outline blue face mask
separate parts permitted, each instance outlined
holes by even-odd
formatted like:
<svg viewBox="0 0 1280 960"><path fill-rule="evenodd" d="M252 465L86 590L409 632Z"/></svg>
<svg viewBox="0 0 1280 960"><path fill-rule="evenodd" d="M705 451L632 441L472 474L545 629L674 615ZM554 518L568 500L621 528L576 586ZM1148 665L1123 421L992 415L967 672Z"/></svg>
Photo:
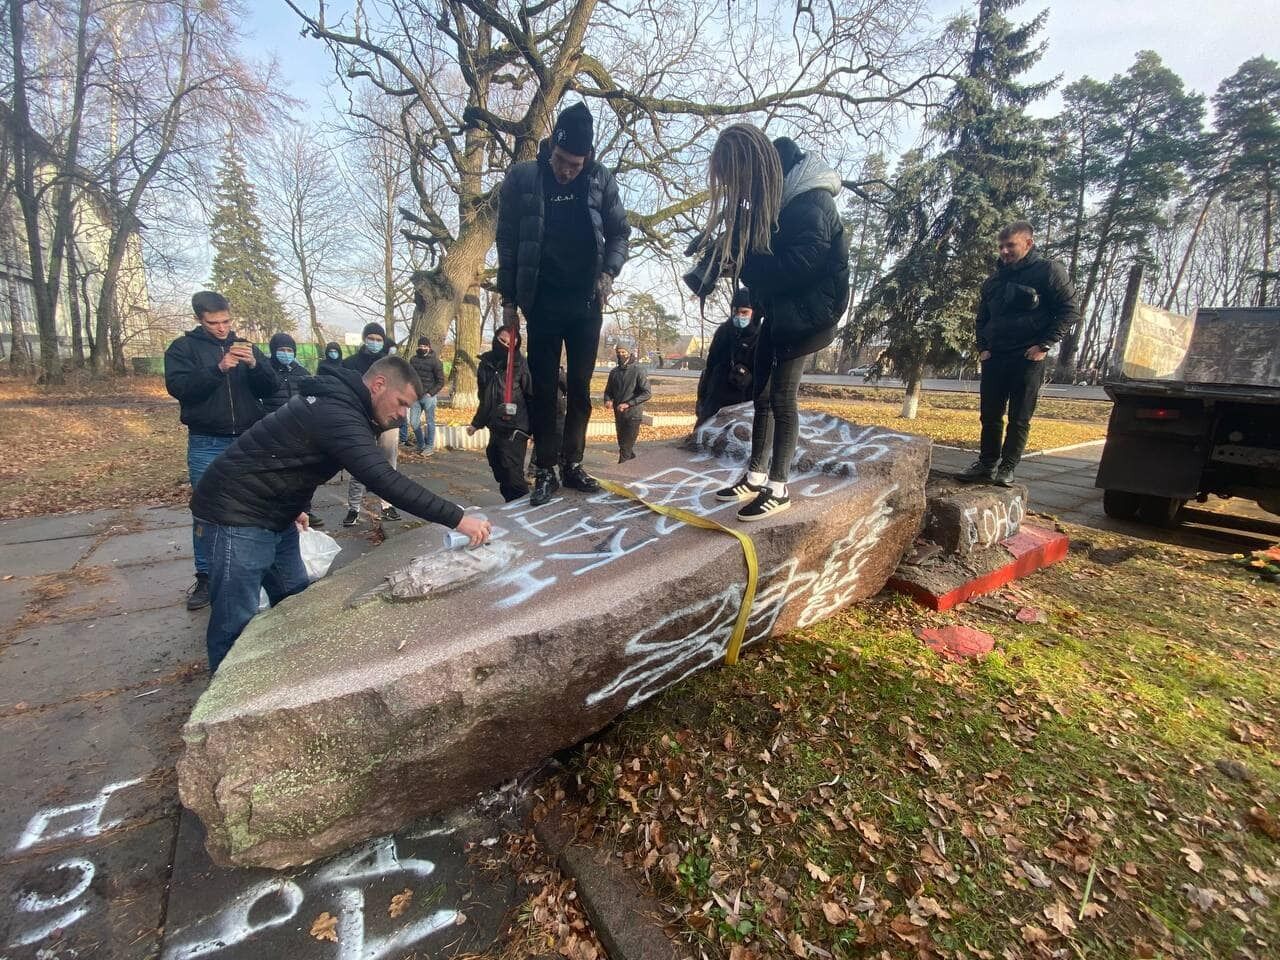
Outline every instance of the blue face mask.
<svg viewBox="0 0 1280 960"><path fill-rule="evenodd" d="M375 354L381 352L383 348L383 341L370 338L364 341L365 348L370 352Z"/></svg>
<svg viewBox="0 0 1280 960"><path fill-rule="evenodd" d="M340 352L332 350L327 352L327 357L332 360L338 360L340 357Z"/></svg>
<svg viewBox="0 0 1280 960"><path fill-rule="evenodd" d="M750 325L752 317L745 315L739 315L735 314L733 318L733 323L740 329L745 329Z"/></svg>
<svg viewBox="0 0 1280 960"><path fill-rule="evenodd" d="M294 352L287 350L277 350L274 355L277 362L285 366L289 366L294 362L295 356Z"/></svg>

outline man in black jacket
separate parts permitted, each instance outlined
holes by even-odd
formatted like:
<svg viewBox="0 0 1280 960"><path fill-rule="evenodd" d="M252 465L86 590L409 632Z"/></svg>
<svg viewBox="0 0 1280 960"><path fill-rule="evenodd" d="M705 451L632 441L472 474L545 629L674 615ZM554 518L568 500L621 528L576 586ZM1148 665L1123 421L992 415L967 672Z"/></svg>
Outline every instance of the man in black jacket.
<svg viewBox="0 0 1280 960"><path fill-rule="evenodd" d="M753 373L757 340L760 329L760 319L754 310L747 290L741 287L733 296L731 318L717 327L706 356L706 364L699 378L696 406L696 415L699 423L709 419L724 407L741 403L753 399Z"/></svg>
<svg viewBox="0 0 1280 960"><path fill-rule="evenodd" d="M400 429L400 442L407 446L409 442L409 428L416 434L417 453L428 457L435 453L436 410L437 396L446 384L442 362L434 351L429 337L421 336L418 341L418 348L410 362L422 381L424 391L419 400L410 410L407 422ZM425 416L425 430L421 423Z"/></svg>
<svg viewBox="0 0 1280 960"><path fill-rule="evenodd" d="M235 438L263 417L262 399L275 393L276 378L265 356L252 344L237 336L231 327L230 305L224 296L212 291L200 291L192 297L192 308L199 325L169 345L164 357L166 390L180 402L180 419L189 429L187 457L190 483L194 489L213 460L231 445ZM186 604L189 611L209 605L209 567L197 524L193 524L194 584L188 591Z"/></svg>
<svg viewBox="0 0 1280 960"><path fill-rule="evenodd" d="M489 432L486 455L504 501L510 502L528 494L525 466L529 437L529 404L532 398L532 385L527 363L516 342L510 407L505 402L505 382L512 331L504 327L495 333L490 350L480 356L477 371L479 405L467 430L468 435L487 427Z"/></svg>
<svg viewBox="0 0 1280 960"><path fill-rule="evenodd" d="M391 356L373 364L362 376L349 368L303 381L299 395L237 439L204 475L191 500L191 509L203 531L210 558L212 609L206 638L211 671L215 671L259 606L259 590L265 589L272 605L306 588L308 581L299 550L299 531L307 526L305 510L317 487L343 468L377 494L413 514L469 536L472 547L488 540L489 522L462 514L463 510L392 469L377 442L377 435L396 428L405 411L420 395L421 383L406 360Z"/></svg>
<svg viewBox="0 0 1280 960"><path fill-rule="evenodd" d="M317 374L331 372L341 366L342 356L340 345L335 341L326 342L324 353L317 366Z"/></svg>
<svg viewBox="0 0 1280 960"><path fill-rule="evenodd" d="M371 322L362 329L363 344L359 350L342 361L342 367L360 374L367 372L375 362L385 357L386 336L384 328L379 323ZM354 526L358 520L365 493L365 485L353 476L348 483L348 512L342 522L343 526ZM397 426L384 431L377 439L393 471L398 468ZM402 519L391 503L384 498L381 502L381 520L396 521Z"/></svg>
<svg viewBox="0 0 1280 960"><path fill-rule="evenodd" d="M496 239L498 255L497 287L502 300L504 325L515 330L518 324L517 307L528 321L530 366L533 383L531 421L535 447L535 486L529 502L535 506L548 502L559 486L557 464L563 460L563 482L568 487L586 492L599 491L599 485L581 466L591 408L590 385L602 322L602 310L611 293L613 282L626 260L629 226L612 172L594 160L593 120L584 103L568 107L558 116L550 140L542 143L536 160L516 164L508 173L501 187ZM557 369L563 349L567 356L568 409L562 433L556 429Z"/></svg>
<svg viewBox="0 0 1280 960"><path fill-rule="evenodd" d="M610 373L604 393L605 406L614 410L616 432L619 448L619 464L635 458L634 446L640 430L642 415L640 407L652 397L645 370L632 357L628 348L620 344L615 347L616 366Z"/></svg>
<svg viewBox="0 0 1280 960"><path fill-rule="evenodd" d="M1000 230L999 239L1000 263L981 288L976 320L976 342L982 364L980 391L981 437L979 459L956 478L964 482L990 482L1010 487L1028 438L1030 423L1044 377L1044 361L1049 351L1080 319L1076 292L1064 264L1044 258L1034 247L1033 229L1027 221L1017 221ZM1004 422L1006 408L1009 416L1007 431Z"/></svg>

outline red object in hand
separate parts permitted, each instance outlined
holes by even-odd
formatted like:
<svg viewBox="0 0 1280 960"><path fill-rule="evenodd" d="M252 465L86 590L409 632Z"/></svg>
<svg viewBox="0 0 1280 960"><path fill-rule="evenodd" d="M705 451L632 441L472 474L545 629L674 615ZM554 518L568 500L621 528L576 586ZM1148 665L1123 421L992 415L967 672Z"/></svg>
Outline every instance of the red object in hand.
<svg viewBox="0 0 1280 960"><path fill-rule="evenodd" d="M508 353L504 387L504 404L509 405L513 403L514 359L518 336L519 319L515 318L506 328L509 334Z"/></svg>

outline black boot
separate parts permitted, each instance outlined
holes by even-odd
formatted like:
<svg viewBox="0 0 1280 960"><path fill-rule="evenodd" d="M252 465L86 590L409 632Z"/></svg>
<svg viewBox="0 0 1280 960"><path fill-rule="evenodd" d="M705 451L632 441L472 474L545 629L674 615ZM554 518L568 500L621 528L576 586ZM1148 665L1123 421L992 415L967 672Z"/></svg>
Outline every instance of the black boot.
<svg viewBox="0 0 1280 960"><path fill-rule="evenodd" d="M965 483L990 483L995 479L996 465L979 459L965 470L955 475L956 480Z"/></svg>
<svg viewBox="0 0 1280 960"><path fill-rule="evenodd" d="M559 488L560 484L554 468L537 468L534 475L534 484L529 502L531 506L538 506L548 503Z"/></svg>
<svg viewBox="0 0 1280 960"><path fill-rule="evenodd" d="M597 480L586 473L580 462L566 468L563 473L563 482L566 487L586 493L595 493L600 491L601 487Z"/></svg>
<svg viewBox="0 0 1280 960"><path fill-rule="evenodd" d="M209 589L209 576L205 573L197 573L195 581L187 592L186 608L193 611L209 606L211 601Z"/></svg>
<svg viewBox="0 0 1280 960"><path fill-rule="evenodd" d="M1003 487L1011 487L1014 483L1014 476L1017 464L1001 460L993 475L992 481L995 485Z"/></svg>

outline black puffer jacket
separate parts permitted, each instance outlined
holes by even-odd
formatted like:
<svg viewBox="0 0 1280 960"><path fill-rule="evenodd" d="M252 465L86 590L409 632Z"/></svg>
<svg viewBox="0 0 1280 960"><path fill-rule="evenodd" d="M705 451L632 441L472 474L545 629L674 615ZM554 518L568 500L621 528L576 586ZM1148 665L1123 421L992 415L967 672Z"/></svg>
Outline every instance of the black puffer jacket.
<svg viewBox="0 0 1280 960"><path fill-rule="evenodd" d="M275 334L269 342L270 359L269 363L276 379L277 387L273 394L263 399L262 403L265 412L270 413L282 406L299 393L300 383L311 375L305 367L295 359L292 364L284 365L277 361L274 353L283 345L296 350L296 343L286 334Z"/></svg>
<svg viewBox="0 0 1280 960"><path fill-rule="evenodd" d="M699 421L707 419L724 407L747 401L753 398L752 386L756 345L761 323L755 318L746 329L738 329L731 319L723 323L717 328L706 357L706 364L699 379L697 394L696 414Z"/></svg>
<svg viewBox="0 0 1280 960"><path fill-rule="evenodd" d="M634 358L629 358L625 364L617 364L610 372L604 393L604 399L613 403L616 416L637 420L641 415L640 406L651 398L651 391L644 368L638 364ZM629 404L628 411L619 413L616 406L621 403Z"/></svg>
<svg viewBox="0 0 1280 960"><path fill-rule="evenodd" d="M334 371L340 368L342 362L340 346L335 342L331 341L325 345L325 350L320 359L317 366L317 374L321 374ZM335 350L339 352L339 359L330 359L328 354L331 350Z"/></svg>
<svg viewBox="0 0 1280 960"><path fill-rule="evenodd" d="M445 385L445 377L442 363L437 354L433 350L425 355L415 352L409 361L411 365L420 377L426 395L436 396Z"/></svg>
<svg viewBox="0 0 1280 960"><path fill-rule="evenodd" d="M995 354L1021 353L1033 345L1049 349L1080 321L1080 310L1076 292L1064 263L1045 258L1033 248L1025 257L1011 265L1000 264L982 285L976 320L976 340L979 351L990 351Z"/></svg>
<svg viewBox="0 0 1280 960"><path fill-rule="evenodd" d="M470 425L477 429L488 428L492 431L508 434L516 430L528 434L530 429L529 408L533 395L531 375L526 359L519 349L518 338L513 371L512 403L517 407L514 415L505 414L505 386L507 366L507 348L501 344L495 333L491 349L480 356L477 368L477 379L479 405Z"/></svg>
<svg viewBox="0 0 1280 960"><path fill-rule="evenodd" d="M180 402L180 419L193 433L217 436L235 436L244 432L265 415L261 400L273 394L276 388L276 379L267 358L254 345L255 365L239 364L225 372L218 369L219 363L237 336L233 331L226 340L217 340L200 326L176 339L166 350L164 358L166 390Z"/></svg>
<svg viewBox="0 0 1280 960"><path fill-rule="evenodd" d="M545 221L542 168L549 163L551 147L545 139L540 146L537 160L518 163L510 169L501 187L496 239L498 255L497 287L503 303L513 303L527 313L536 299ZM592 282L604 271L616 278L627 260L630 229L614 177L609 169L590 158L579 176L588 177L587 202L595 237L597 252L595 263L590 265Z"/></svg>
<svg viewBox="0 0 1280 960"><path fill-rule="evenodd" d="M191 511L197 518L230 526L254 526L282 532L310 504L315 489L343 468L367 487L371 493L418 517L453 528L462 520L463 510L392 469L375 438L381 429L374 423L371 396L359 373L340 368L325 375L303 380L300 395L242 435L208 468L192 496Z"/></svg>
<svg viewBox="0 0 1280 960"><path fill-rule="evenodd" d="M361 346L359 350L341 361L341 366L346 369L352 370L361 375L365 373L373 363L389 355L385 345L383 350L377 353L370 352L367 347Z"/></svg>

